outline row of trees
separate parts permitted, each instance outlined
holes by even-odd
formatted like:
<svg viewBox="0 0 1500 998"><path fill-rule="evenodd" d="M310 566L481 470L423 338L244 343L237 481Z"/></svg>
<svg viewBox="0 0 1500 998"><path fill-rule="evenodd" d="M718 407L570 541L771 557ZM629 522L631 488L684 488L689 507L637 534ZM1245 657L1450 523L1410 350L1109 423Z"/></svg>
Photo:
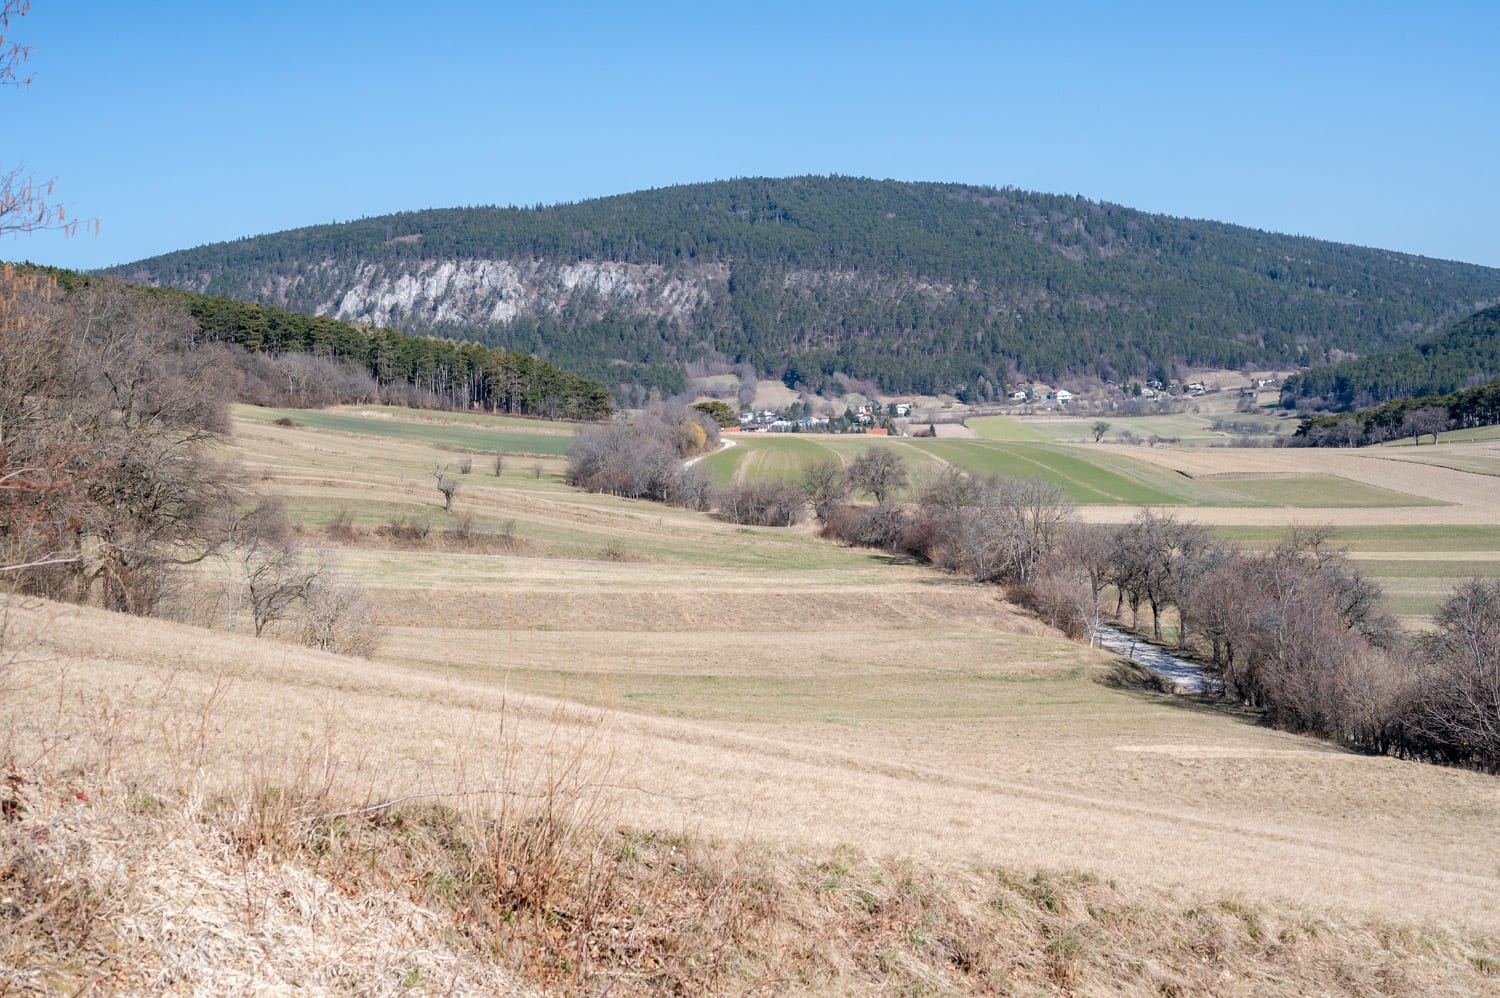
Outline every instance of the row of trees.
<svg viewBox="0 0 1500 998"><path fill-rule="evenodd" d="M1418 442L1427 435L1435 436L1444 430L1500 425L1500 379L1482 385L1441 396L1397 399L1360 412L1313 416L1303 421L1290 442L1295 445L1314 446L1356 446L1379 443L1409 436Z"/></svg>
<svg viewBox="0 0 1500 998"><path fill-rule="evenodd" d="M1293 529L1268 552L1243 552L1198 524L1147 511L1122 526L1080 524L1059 487L1042 479L983 479L949 468L905 506L882 500L869 507L818 502L830 469L816 466L804 474L803 487L824 523L824 536L908 554L977 581L1001 583L1058 628L1092 642L1110 617L1141 627L1144 613L1157 642L1168 636L1163 623L1175 624L1178 649L1202 654L1219 670L1225 695L1260 710L1277 727L1327 738L1358 750L1500 772L1500 581L1473 581L1457 587L1435 616L1436 631L1418 636L1404 634L1383 607L1382 591L1330 543L1331 529Z"/></svg>
<svg viewBox="0 0 1500 998"><path fill-rule="evenodd" d="M199 344L224 344L249 354L281 358L308 358L341 371L340 380L360 379L369 397L443 408L466 409L475 407L512 414L586 420L606 418L614 411L610 392L598 382L576 376L532 355L471 342L405 335L389 328L373 328L227 298L206 296L171 289L136 288L136 295L179 303L197 326L193 338ZM44 268L64 292L77 293L100 283L98 279L63 270ZM305 371L310 365L292 360L291 368Z"/></svg>

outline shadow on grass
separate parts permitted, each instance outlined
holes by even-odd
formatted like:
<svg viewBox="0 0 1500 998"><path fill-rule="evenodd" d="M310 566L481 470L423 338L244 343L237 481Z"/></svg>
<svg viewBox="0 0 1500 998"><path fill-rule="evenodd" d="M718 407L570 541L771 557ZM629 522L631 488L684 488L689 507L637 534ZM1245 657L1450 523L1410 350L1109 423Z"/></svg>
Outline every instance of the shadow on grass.
<svg viewBox="0 0 1500 998"><path fill-rule="evenodd" d="M1115 663L1109 672L1097 678L1096 682L1138 700L1199 714L1226 718L1255 727L1268 727L1263 710L1246 706L1224 698L1214 693L1188 693L1174 692L1174 686L1142 665L1124 660Z"/></svg>

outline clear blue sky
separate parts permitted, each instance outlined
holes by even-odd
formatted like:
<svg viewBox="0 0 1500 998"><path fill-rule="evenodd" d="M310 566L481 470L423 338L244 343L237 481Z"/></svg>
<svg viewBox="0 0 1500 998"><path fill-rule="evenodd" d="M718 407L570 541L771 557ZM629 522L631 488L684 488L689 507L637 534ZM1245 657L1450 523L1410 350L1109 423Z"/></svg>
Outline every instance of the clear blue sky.
<svg viewBox="0 0 1500 998"><path fill-rule="evenodd" d="M91 268L238 236L420 207L565 201L728 176L828 173L1003 185L1104 199L1143 209L1500 266L1500 2L1217 3L752 3L217 2L37 0L10 34L33 47L30 90L0 93L0 169L22 162L39 177L55 176L72 213L100 218L100 236L34 235L0 241L0 257Z"/></svg>

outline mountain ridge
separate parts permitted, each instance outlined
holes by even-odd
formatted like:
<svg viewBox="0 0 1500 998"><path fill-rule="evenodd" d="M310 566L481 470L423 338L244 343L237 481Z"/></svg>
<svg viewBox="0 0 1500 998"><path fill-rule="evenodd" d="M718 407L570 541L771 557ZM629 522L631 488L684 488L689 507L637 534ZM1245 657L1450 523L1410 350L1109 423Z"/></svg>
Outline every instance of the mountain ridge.
<svg viewBox="0 0 1500 998"><path fill-rule="evenodd" d="M104 271L127 280L253 300L341 318L525 350L591 375L670 388L688 362L750 363L765 374L818 389L839 374L873 381L890 391L944 391L992 399L1014 378L1142 378L1183 366L1307 366L1415 342L1448 320L1500 300L1500 269L1149 213L1084 198L999 188L839 177L754 178L668 187L549 207L429 209L291 230L165 254Z"/></svg>

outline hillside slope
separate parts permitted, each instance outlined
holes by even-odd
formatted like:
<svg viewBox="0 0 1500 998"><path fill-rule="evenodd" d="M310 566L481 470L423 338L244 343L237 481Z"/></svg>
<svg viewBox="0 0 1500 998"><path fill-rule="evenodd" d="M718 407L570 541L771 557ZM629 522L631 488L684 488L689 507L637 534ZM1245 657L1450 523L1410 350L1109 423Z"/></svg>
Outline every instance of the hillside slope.
<svg viewBox="0 0 1500 998"><path fill-rule="evenodd" d="M355 321L462 336L530 352L588 375L674 388L687 361L709 357L753 363L763 372L816 388L835 372L875 381L889 391L950 391L980 400L996 396L1015 372L1049 380L1068 374L1139 378L1173 366L1303 365L1413 342L1447 319L1500 299L1500 270L1158 215L1076 197L947 184L805 177L739 180L675 187L550 207L425 210L265 235L155 257L109 271L125 279L253 300Z"/></svg>
<svg viewBox="0 0 1500 998"><path fill-rule="evenodd" d="M1443 395L1500 378L1500 306L1485 309L1450 324L1438 335L1419 343L1305 371L1287 379L1283 391L1283 404L1290 408L1300 399L1311 399L1336 409L1364 408L1396 399Z"/></svg>

